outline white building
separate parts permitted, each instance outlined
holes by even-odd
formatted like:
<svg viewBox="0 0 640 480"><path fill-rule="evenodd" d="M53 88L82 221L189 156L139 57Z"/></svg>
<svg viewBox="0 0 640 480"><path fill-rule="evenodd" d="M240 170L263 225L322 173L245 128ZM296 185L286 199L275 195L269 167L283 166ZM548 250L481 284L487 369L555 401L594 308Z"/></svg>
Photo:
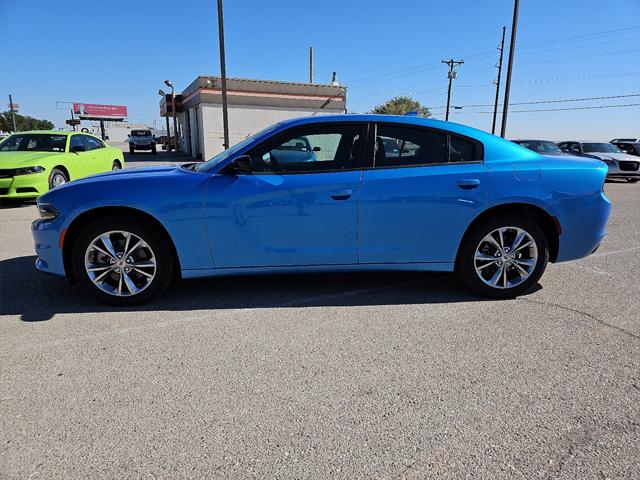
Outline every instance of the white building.
<svg viewBox="0 0 640 480"><path fill-rule="evenodd" d="M329 85L259 80L227 78L227 92L230 144L232 145L274 123L289 118L314 115L344 113L346 106L346 88L338 85ZM208 77L200 76L189 85L180 95L176 95L176 108L178 116L181 149L195 158L207 160L224 150L223 143L222 97L219 77ZM171 101L169 94L160 101L161 116L171 115ZM174 122L170 118L171 130Z"/></svg>

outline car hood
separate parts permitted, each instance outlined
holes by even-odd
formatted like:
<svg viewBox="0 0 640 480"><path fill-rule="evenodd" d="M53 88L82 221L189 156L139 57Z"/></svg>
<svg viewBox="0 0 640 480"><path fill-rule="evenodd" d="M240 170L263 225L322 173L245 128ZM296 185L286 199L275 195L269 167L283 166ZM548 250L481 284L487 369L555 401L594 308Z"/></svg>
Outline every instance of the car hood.
<svg viewBox="0 0 640 480"><path fill-rule="evenodd" d="M62 153L50 152L31 152L9 151L7 152L0 152L0 168L4 169L7 168L17 168L29 166L44 166L41 164L48 162L54 157L60 156Z"/></svg>
<svg viewBox="0 0 640 480"><path fill-rule="evenodd" d="M584 152L587 154L594 157L605 159L610 159L628 161L638 161L638 158L628 154L622 153L617 153L609 152L605 153L593 152Z"/></svg>
<svg viewBox="0 0 640 480"><path fill-rule="evenodd" d="M179 168L179 165L177 165L141 167L137 168L129 168L121 170L111 171L94 175L76 180L72 183L83 183L107 180L118 179L136 178L143 175L148 176L169 174L175 171Z"/></svg>

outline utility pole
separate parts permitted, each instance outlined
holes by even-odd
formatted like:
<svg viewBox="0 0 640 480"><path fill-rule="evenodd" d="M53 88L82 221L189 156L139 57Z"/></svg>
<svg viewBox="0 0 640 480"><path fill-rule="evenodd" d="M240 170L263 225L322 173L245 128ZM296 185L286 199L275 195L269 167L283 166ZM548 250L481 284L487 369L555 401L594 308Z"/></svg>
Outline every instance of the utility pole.
<svg viewBox="0 0 640 480"><path fill-rule="evenodd" d="M492 134L495 134L495 130L497 117L497 111L499 99L499 94L501 78L501 74L503 59L504 43L505 37L506 27L503 26L502 31L502 37L500 45L498 49L500 53L499 58L498 64L496 66L498 70L497 77L496 81L494 82L496 86L496 90L494 107L492 127Z"/></svg>
<svg viewBox="0 0 640 480"><path fill-rule="evenodd" d="M451 59L449 60L443 60L440 62L449 65L448 78L448 88L446 110L446 115L445 119L447 122L449 118L450 100L451 98L452 80L458 76L455 70L455 66L459 65L464 64L464 60L455 60Z"/></svg>
<svg viewBox="0 0 640 480"><path fill-rule="evenodd" d="M309 47L309 83L313 83L313 46Z"/></svg>
<svg viewBox="0 0 640 480"><path fill-rule="evenodd" d="M13 103L11 94L9 94L9 109L12 116L13 128L13 133L17 132L15 116L15 112L16 110Z"/></svg>
<svg viewBox="0 0 640 480"><path fill-rule="evenodd" d="M227 98L226 75L226 65L225 56L224 35L223 8L223 0L217 0L218 14L219 43L220 55L221 82L222 96L223 124L224 146L225 150L229 148L229 138L228 117Z"/></svg>
<svg viewBox="0 0 640 480"><path fill-rule="evenodd" d="M504 138L506 134L506 128L510 91L512 72L515 49L517 27L519 8L519 0L514 0L514 7L512 27L507 72L505 88L505 93L502 118L501 135Z"/></svg>

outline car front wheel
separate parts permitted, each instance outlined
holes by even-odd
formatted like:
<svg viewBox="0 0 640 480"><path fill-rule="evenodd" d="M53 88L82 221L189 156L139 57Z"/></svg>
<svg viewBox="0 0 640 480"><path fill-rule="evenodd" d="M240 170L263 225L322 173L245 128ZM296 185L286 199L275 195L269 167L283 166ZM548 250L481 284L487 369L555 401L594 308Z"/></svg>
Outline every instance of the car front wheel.
<svg viewBox="0 0 640 480"><path fill-rule="evenodd" d="M537 224L529 219L514 215L504 215L481 223L475 227L465 239L458 260L457 270L463 282L473 291L486 296L498 298L512 298L527 292L537 283L546 268L549 257L549 247L545 234Z"/></svg>
<svg viewBox="0 0 640 480"><path fill-rule="evenodd" d="M49 176L49 188L52 189L60 185L67 183L69 179L68 179L66 173L61 170L57 168L53 168Z"/></svg>
<svg viewBox="0 0 640 480"><path fill-rule="evenodd" d="M74 243L72 254L72 264L77 280L104 302L116 305L133 305L142 303L161 294L168 286L173 278L174 264L170 249L164 236L148 222L112 217L106 217L92 222L82 230Z"/></svg>

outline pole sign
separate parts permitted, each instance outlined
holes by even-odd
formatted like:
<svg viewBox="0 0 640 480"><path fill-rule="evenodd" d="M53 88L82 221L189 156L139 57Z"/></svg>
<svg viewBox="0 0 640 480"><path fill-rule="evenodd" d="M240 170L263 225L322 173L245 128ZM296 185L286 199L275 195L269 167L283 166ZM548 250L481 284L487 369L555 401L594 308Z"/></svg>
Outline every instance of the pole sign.
<svg viewBox="0 0 640 480"><path fill-rule="evenodd" d="M10 103L8 104L9 112L12 113L17 113L19 109L19 105L16 103Z"/></svg>
<svg viewBox="0 0 640 480"><path fill-rule="evenodd" d="M78 115L81 119L112 120L118 119L123 120L127 115L127 107L118 105L89 104L87 103L73 103L73 112Z"/></svg>

